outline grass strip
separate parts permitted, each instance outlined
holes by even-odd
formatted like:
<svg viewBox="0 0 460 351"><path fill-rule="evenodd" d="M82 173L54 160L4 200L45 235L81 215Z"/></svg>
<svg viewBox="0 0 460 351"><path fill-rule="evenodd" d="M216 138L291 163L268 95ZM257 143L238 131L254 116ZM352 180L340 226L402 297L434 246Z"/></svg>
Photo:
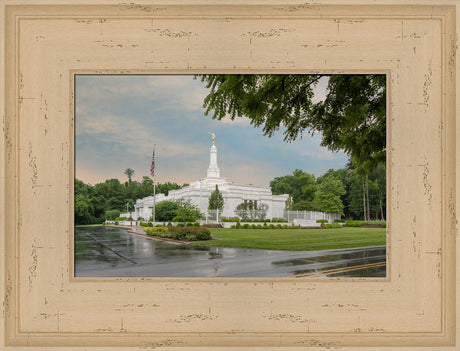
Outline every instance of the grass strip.
<svg viewBox="0 0 460 351"><path fill-rule="evenodd" d="M218 240L193 242L193 244L198 245L221 247L233 247L257 249L276 250L305 251L332 249L386 245L386 228L345 228L323 229L237 229L215 228L210 229L213 238Z"/></svg>

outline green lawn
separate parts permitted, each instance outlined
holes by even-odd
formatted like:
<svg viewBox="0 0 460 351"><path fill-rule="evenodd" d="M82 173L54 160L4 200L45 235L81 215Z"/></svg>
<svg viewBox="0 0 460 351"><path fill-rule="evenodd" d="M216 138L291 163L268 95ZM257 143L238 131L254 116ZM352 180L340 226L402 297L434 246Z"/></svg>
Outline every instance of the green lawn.
<svg viewBox="0 0 460 351"><path fill-rule="evenodd" d="M233 247L274 250L294 250L303 251L357 247L383 245L386 244L386 228L351 228L345 227L334 229L234 229L214 228L210 229L213 238L217 240L194 242L195 245L200 245L226 247Z"/></svg>

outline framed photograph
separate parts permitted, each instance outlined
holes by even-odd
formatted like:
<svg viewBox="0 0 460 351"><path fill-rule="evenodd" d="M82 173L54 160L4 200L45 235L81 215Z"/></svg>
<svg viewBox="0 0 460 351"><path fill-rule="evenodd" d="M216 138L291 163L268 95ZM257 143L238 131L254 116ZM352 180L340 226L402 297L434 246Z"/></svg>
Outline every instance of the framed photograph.
<svg viewBox="0 0 460 351"><path fill-rule="evenodd" d="M130 3L38 0L32 4L14 0L2 0L0 10L4 30L1 37L2 96L2 136L0 140L0 257L3 269L0 279L3 301L0 328L0 349L11 350L37 347L67 350L70 346L92 351L104 347L112 350L141 349L219 349L288 350L297 348L317 350L335 348L388 350L398 348L454 351L459 349L460 284L458 252L458 213L460 187L457 166L460 160L456 53L459 21L457 1L402 1L397 4L368 1L320 1L315 3L260 1L175 1ZM318 75L373 74L386 75L386 275L380 278L311 277L271 277L77 276L75 269L75 153L76 79L83 76L188 75L198 74L314 74ZM214 178L218 168L209 167ZM131 125L129 116L121 124Z"/></svg>

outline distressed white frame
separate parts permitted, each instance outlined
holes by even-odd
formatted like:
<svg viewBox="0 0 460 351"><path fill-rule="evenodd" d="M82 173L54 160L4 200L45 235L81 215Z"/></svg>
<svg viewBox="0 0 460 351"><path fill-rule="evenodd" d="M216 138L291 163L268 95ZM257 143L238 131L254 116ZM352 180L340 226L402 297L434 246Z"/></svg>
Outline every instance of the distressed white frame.
<svg viewBox="0 0 460 351"><path fill-rule="evenodd" d="M5 351L42 346L64 350L73 345L89 351L103 346L115 351L130 348L232 349L237 347L284 350L299 347L318 349L334 347L387 350L402 346L415 350L425 345L426 350L458 350L459 260L455 260L459 249L456 208L459 200L458 174L460 129L457 114L457 65L458 1L367 1L363 0L323 1L307 4L296 1L143 1L132 5L102 0L96 2L36 0L32 2L1 0L0 14L5 23L1 43L3 72L2 89L2 136L0 140L0 256L4 273L0 275L3 304L0 328L0 344ZM386 279L192 278L73 279L73 75L77 73L220 73L224 72L303 73L386 73L388 78L387 138L388 194L388 273Z"/></svg>

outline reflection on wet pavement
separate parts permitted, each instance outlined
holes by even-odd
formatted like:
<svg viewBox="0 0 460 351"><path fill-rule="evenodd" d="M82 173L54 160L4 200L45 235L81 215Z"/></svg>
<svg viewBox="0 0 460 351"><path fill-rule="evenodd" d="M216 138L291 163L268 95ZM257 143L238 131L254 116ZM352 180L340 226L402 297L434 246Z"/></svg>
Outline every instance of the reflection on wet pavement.
<svg viewBox="0 0 460 351"><path fill-rule="evenodd" d="M338 277L386 277L386 266L374 266L379 262L386 262L386 246L378 246L362 248L309 251L262 250L212 247L189 245L176 245L152 240L129 234L126 229L103 227L77 227L75 231L75 271L77 277L262 277L309 276L316 272L332 272L326 276ZM348 268L366 264L363 269L352 270Z"/></svg>

